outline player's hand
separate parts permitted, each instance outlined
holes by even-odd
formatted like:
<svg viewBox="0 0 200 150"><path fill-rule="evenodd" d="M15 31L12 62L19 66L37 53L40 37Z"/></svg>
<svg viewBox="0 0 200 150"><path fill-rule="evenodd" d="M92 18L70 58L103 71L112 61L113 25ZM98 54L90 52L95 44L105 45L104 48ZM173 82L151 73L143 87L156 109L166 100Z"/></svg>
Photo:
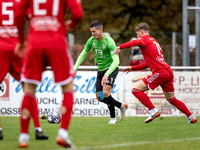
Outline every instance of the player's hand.
<svg viewBox="0 0 200 150"><path fill-rule="evenodd" d="M17 44L15 48L14 53L20 57L24 57L26 49L26 43L24 42L23 44L19 43Z"/></svg>
<svg viewBox="0 0 200 150"><path fill-rule="evenodd" d="M120 47L118 47L120 46L116 47L115 52L115 54L119 55L120 51Z"/></svg>
<svg viewBox="0 0 200 150"><path fill-rule="evenodd" d="M76 78L77 71L74 70L72 74L73 78Z"/></svg>
<svg viewBox="0 0 200 150"><path fill-rule="evenodd" d="M106 85L107 82L108 84L108 77L104 75L102 79L101 84L102 86Z"/></svg>
<svg viewBox="0 0 200 150"><path fill-rule="evenodd" d="M122 70L122 72L126 73L126 74L132 71L133 71L131 66L129 67L128 67Z"/></svg>
<svg viewBox="0 0 200 150"><path fill-rule="evenodd" d="M71 20L67 20L65 23L66 30L68 31L72 31L72 27L71 29L70 24L73 22Z"/></svg>

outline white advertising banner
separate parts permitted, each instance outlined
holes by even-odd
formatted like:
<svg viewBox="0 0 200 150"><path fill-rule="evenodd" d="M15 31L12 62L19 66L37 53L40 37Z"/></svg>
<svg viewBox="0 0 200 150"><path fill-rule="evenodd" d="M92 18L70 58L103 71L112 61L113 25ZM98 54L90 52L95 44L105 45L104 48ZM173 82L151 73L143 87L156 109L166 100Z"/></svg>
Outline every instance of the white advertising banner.
<svg viewBox="0 0 200 150"><path fill-rule="evenodd" d="M77 75L74 81L74 101L73 116L109 116L109 112L106 104L99 102L96 98L96 88L95 90L96 82L96 77L97 71L78 71ZM38 100L39 114L42 115L47 115L50 111L55 110L59 110L61 103L62 99L61 88L57 85L54 84L53 79L53 75L51 71L45 71L43 74L43 78L41 82L37 87L36 92L37 102ZM20 108L23 95L22 85L10 76L8 74L0 86L0 112L2 116L19 116L20 112ZM125 85L124 81L124 77L123 73L119 73L117 77L111 93L114 98L119 101L124 101L124 85ZM118 115L118 110L116 107L116 115Z"/></svg>
<svg viewBox="0 0 200 150"><path fill-rule="evenodd" d="M96 93L95 89L96 83L96 71L78 71L76 78L74 80L74 101L73 116L109 116L109 112L106 104L99 102L96 98ZM142 78L151 72L133 72L126 74L119 72L117 77L113 88L111 93L114 98L119 101L128 103L129 107L127 111L127 116L147 116L149 113L148 109L143 106L131 93L134 84ZM196 115L200 115L200 74L195 71L180 71L182 72L175 71L174 73L175 79L174 77L175 96L180 100L184 102L192 112ZM41 84L37 86L36 94L39 108L40 115L47 115L50 111L55 110L59 110L61 103L62 98L61 89L59 86L54 84L53 80L53 76L51 71L47 71L43 73L43 78ZM22 85L10 76L8 74L1 85L0 83L0 112L2 116L19 116L20 111L20 107L23 95ZM153 103L161 112L163 116L179 116L184 115L169 103L167 101L164 96L161 88L157 87L154 91L149 90L146 93L150 98ZM120 109L116 108L116 115L119 115L119 110Z"/></svg>

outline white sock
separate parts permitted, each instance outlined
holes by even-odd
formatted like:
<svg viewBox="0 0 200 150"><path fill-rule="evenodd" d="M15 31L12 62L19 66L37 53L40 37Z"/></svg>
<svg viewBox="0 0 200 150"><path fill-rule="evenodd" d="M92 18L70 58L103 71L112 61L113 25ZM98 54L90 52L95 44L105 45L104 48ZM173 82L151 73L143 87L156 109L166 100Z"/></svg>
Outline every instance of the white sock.
<svg viewBox="0 0 200 150"><path fill-rule="evenodd" d="M120 109L125 108L125 105L123 104L122 103Z"/></svg>
<svg viewBox="0 0 200 150"><path fill-rule="evenodd" d="M60 128L58 132L58 135L62 136L63 138L67 138L68 136L68 130L64 129L65 128Z"/></svg>
<svg viewBox="0 0 200 150"><path fill-rule="evenodd" d="M151 114L157 112L158 110L156 107L150 110L150 112Z"/></svg>
<svg viewBox="0 0 200 150"><path fill-rule="evenodd" d="M21 133L19 137L19 142L22 141L29 141L29 137L28 133Z"/></svg>
<svg viewBox="0 0 200 150"><path fill-rule="evenodd" d="M0 131L2 131L2 128L0 126Z"/></svg>
<svg viewBox="0 0 200 150"><path fill-rule="evenodd" d="M42 131L41 127L36 127L35 130L38 130L39 132L43 132Z"/></svg>

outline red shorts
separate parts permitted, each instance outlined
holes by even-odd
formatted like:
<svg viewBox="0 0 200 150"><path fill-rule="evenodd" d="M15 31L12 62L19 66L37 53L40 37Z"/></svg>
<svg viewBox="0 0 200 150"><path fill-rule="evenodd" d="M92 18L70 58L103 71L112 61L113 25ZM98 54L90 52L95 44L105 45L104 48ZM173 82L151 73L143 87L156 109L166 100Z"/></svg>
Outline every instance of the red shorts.
<svg viewBox="0 0 200 150"><path fill-rule="evenodd" d="M11 50L9 51L0 51L0 83L2 82L7 73L10 73L16 80L20 81L20 77L22 65L23 63L23 59L13 53L15 52Z"/></svg>
<svg viewBox="0 0 200 150"><path fill-rule="evenodd" d="M171 69L171 68L167 69L159 69L150 75L147 76L142 79L142 80L150 90L154 90L156 87L161 86L162 90L166 92L174 92L174 88L173 81L174 77L173 72Z"/></svg>
<svg viewBox="0 0 200 150"><path fill-rule="evenodd" d="M73 71L73 60L72 60L70 52L67 50L66 46L62 46L62 48L58 48L56 43L53 44L56 45L51 48L39 48L35 47L30 44L28 45L24 64L22 71L22 81L25 82L35 84L39 84L41 80L42 72L45 71L47 66L51 66L51 68L54 73L54 80L57 84L64 85L72 81L73 77L72 75Z"/></svg>

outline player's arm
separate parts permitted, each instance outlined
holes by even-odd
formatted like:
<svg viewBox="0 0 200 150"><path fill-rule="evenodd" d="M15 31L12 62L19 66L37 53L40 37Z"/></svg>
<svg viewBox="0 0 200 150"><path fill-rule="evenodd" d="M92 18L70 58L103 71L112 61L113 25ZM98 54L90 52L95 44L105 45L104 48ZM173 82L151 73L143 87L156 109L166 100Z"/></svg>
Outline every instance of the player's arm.
<svg viewBox="0 0 200 150"><path fill-rule="evenodd" d="M118 46L120 49L129 48L133 46L137 46L141 47L143 45L141 41L142 40L136 39L138 40L133 40L125 43Z"/></svg>
<svg viewBox="0 0 200 150"><path fill-rule="evenodd" d="M113 61L111 65L108 70L107 70L105 74L107 77L118 67L119 63L119 56L115 54L115 50L116 46L114 40L113 39L109 39L108 44L109 42L108 47L109 47L111 56Z"/></svg>
<svg viewBox="0 0 200 150"><path fill-rule="evenodd" d="M105 74L107 77L118 67L119 63L119 56L115 54L114 54L110 57L112 57L113 61L111 65L108 70L107 70Z"/></svg>
<svg viewBox="0 0 200 150"><path fill-rule="evenodd" d="M90 50L91 48L92 38L93 37L89 38L85 45L83 50L79 56L73 68L74 72L75 70L74 76L76 76L76 73L78 68L85 58L87 54Z"/></svg>
<svg viewBox="0 0 200 150"><path fill-rule="evenodd" d="M76 27L81 20L83 16L83 12L81 4L79 0L66 0L67 2L67 6L69 9L71 13L71 19L69 23L70 30L71 29L72 29Z"/></svg>
<svg viewBox="0 0 200 150"><path fill-rule="evenodd" d="M29 6L29 0L21 0L20 4L16 6L16 14L15 19L18 31L19 37L18 35L19 43L22 44L23 44L25 39L24 35L25 21L25 17L27 10Z"/></svg>
<svg viewBox="0 0 200 150"><path fill-rule="evenodd" d="M21 0L23 1L19 1L21 2L15 6L15 13L16 11L15 20L18 31L18 36L19 42L16 46L14 52L21 57L23 57L25 53L25 41L24 43L25 39L24 34L25 22L25 18L26 12L29 6L29 0Z"/></svg>
<svg viewBox="0 0 200 150"><path fill-rule="evenodd" d="M112 40L107 43L109 43L108 47L109 47L111 51L109 52L111 52L111 56L113 61L111 65L104 75L102 79L102 83L101 81L102 86L106 85L106 84L108 80L109 75L118 67L119 63L119 56L115 54L115 50L116 46L113 40Z"/></svg>
<svg viewBox="0 0 200 150"><path fill-rule="evenodd" d="M145 62L139 65L131 66L130 66L126 68L125 67L122 71L125 73L129 73L129 72L143 69L149 68L148 64Z"/></svg>
<svg viewBox="0 0 200 150"><path fill-rule="evenodd" d="M111 65L104 75L102 79L101 84L102 86L106 85L107 81L108 83L108 78L111 73L118 67L119 63L119 56L117 55L113 52L115 54L111 55L111 56L113 60L113 61Z"/></svg>
<svg viewBox="0 0 200 150"><path fill-rule="evenodd" d="M138 65L132 66L131 67L133 71L144 69L149 68L148 64L145 62L143 63Z"/></svg>
<svg viewBox="0 0 200 150"><path fill-rule="evenodd" d="M138 40L133 40L125 43L116 47L115 52L118 56L119 54L121 49L133 47L131 46L139 46L140 47L144 44L140 41L142 40L136 39Z"/></svg>
<svg viewBox="0 0 200 150"><path fill-rule="evenodd" d="M78 68L85 58L88 52L84 49L79 56L73 68L74 71L77 71Z"/></svg>

